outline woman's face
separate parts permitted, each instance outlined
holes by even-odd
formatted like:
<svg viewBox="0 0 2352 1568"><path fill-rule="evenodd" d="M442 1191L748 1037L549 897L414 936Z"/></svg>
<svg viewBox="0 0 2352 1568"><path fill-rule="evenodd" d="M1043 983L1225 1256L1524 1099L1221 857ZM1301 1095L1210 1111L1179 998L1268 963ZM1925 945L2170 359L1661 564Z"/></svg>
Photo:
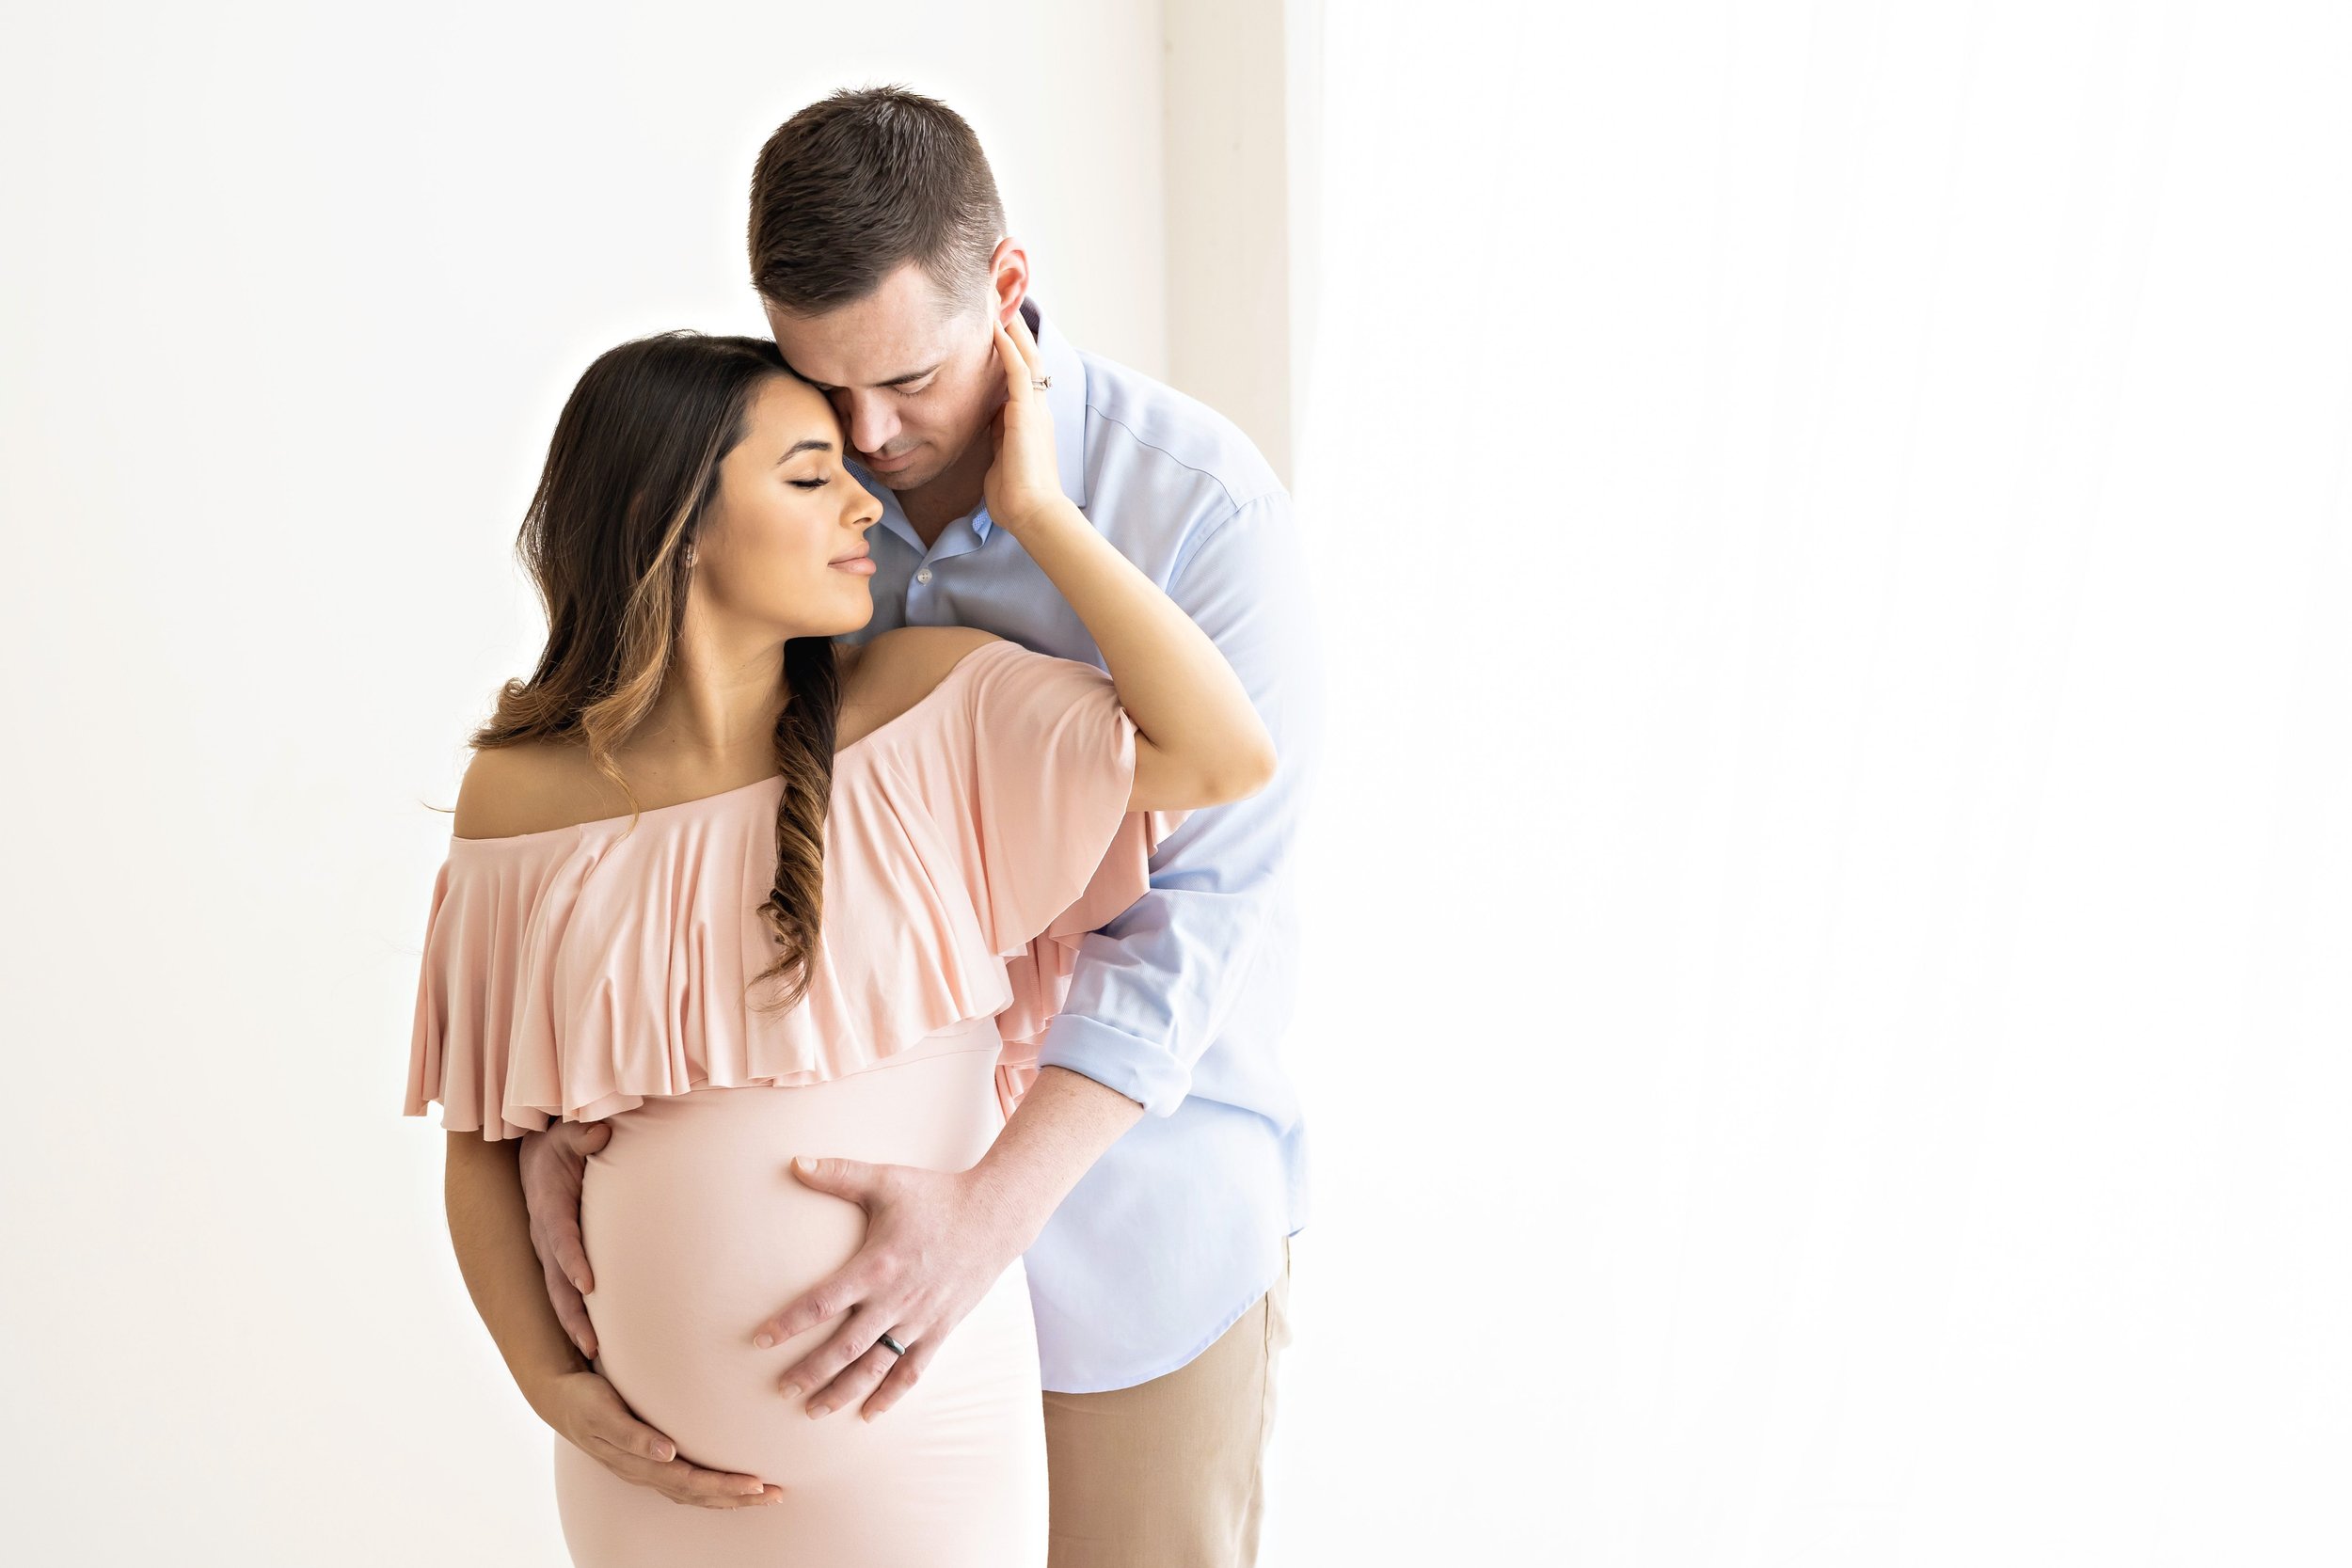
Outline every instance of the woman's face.
<svg viewBox="0 0 2352 1568"><path fill-rule="evenodd" d="M844 468L840 426L829 402L806 384L780 374L764 378L751 397L745 436L722 461L718 491L694 545L693 590L708 610L725 620L750 623L782 638L837 635L862 628L871 619L870 562L864 532L882 516L880 505Z"/></svg>

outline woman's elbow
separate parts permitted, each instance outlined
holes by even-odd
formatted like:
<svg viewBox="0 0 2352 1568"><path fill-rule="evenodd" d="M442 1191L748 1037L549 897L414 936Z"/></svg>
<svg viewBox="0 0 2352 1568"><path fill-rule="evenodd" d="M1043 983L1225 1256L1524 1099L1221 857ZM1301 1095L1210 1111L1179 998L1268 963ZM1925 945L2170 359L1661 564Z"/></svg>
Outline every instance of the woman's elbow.
<svg viewBox="0 0 2352 1568"><path fill-rule="evenodd" d="M1255 796L1273 783L1279 760L1271 736L1259 724L1247 743L1233 748L1203 784L1207 805L1229 803Z"/></svg>
<svg viewBox="0 0 2352 1568"><path fill-rule="evenodd" d="M1138 735L1136 780L1130 799L1131 809L1187 812L1244 800L1263 790L1274 779L1278 757L1271 738L1260 724L1253 735L1234 742L1170 750Z"/></svg>

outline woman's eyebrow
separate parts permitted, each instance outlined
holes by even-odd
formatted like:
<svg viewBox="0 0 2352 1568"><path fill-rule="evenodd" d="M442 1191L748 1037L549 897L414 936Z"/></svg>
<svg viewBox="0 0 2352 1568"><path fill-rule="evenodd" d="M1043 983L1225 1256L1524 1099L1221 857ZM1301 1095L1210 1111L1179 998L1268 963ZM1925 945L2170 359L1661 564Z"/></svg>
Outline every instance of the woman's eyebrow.
<svg viewBox="0 0 2352 1568"><path fill-rule="evenodd" d="M786 451L776 461L779 466L803 451L812 451L830 452L834 450L831 442L815 438L803 438Z"/></svg>

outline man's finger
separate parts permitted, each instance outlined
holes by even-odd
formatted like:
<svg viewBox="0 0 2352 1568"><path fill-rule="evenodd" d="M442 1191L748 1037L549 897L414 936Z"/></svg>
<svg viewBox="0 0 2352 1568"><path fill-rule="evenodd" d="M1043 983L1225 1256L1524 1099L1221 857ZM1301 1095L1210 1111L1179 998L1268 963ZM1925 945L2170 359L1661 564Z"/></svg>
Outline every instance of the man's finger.
<svg viewBox="0 0 2352 1568"><path fill-rule="evenodd" d="M779 1382L780 1392L787 1399L804 1393L811 1400L811 1415L821 1413L818 1406L838 1405L839 1401L831 1397L834 1379L856 1364L885 1330L885 1317L869 1303L851 1314L840 1330L785 1371Z"/></svg>
<svg viewBox="0 0 2352 1568"><path fill-rule="evenodd" d="M857 1405L879 1386L889 1370L888 1363L895 1358L894 1353L877 1341L850 1363L833 1382L808 1403L807 1412L814 1418Z"/></svg>
<svg viewBox="0 0 2352 1568"><path fill-rule="evenodd" d="M814 1158L803 1156L791 1161L792 1173L803 1185L864 1206L881 1185L883 1167L843 1158Z"/></svg>
<svg viewBox="0 0 2352 1568"><path fill-rule="evenodd" d="M586 1157L610 1140L610 1129L602 1124L585 1128L574 1123L557 1123L545 1130L525 1135L518 1162L534 1251L560 1269L574 1289L585 1291L595 1288L580 1231L579 1212Z"/></svg>
<svg viewBox="0 0 2352 1568"><path fill-rule="evenodd" d="M908 1343L906 1354L895 1358L879 1386L862 1407L862 1418L869 1421L887 1410L906 1395L920 1378L945 1331L934 1330Z"/></svg>
<svg viewBox="0 0 2352 1568"><path fill-rule="evenodd" d="M549 1245L557 1264L569 1283L581 1294L594 1291L594 1281L585 1252L577 1209L550 1220Z"/></svg>
<svg viewBox="0 0 2352 1568"><path fill-rule="evenodd" d="M551 1266L544 1267L548 1292L561 1325L583 1356L594 1361L597 1343L592 1321L586 1309L583 1299L568 1280Z"/></svg>
<svg viewBox="0 0 2352 1568"><path fill-rule="evenodd" d="M868 1282L846 1267L802 1294L754 1331L754 1345L763 1349L783 1343L815 1328L855 1307L864 1297Z"/></svg>

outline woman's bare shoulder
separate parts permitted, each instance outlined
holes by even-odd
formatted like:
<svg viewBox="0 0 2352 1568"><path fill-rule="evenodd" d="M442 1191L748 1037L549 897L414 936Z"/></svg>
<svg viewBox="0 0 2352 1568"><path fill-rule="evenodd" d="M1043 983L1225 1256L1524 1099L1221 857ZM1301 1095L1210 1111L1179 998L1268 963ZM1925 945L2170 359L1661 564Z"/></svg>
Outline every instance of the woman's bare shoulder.
<svg viewBox="0 0 2352 1568"><path fill-rule="evenodd" d="M593 819L627 806L613 806L612 784L591 767L583 748L557 741L532 741L477 750L463 775L453 814L453 833L459 838L500 838L542 832Z"/></svg>
<svg viewBox="0 0 2352 1568"><path fill-rule="evenodd" d="M907 711L929 695L961 659L982 646L1001 641L995 634L967 626L901 627L881 633L859 646L843 677L841 744L845 745Z"/></svg>

